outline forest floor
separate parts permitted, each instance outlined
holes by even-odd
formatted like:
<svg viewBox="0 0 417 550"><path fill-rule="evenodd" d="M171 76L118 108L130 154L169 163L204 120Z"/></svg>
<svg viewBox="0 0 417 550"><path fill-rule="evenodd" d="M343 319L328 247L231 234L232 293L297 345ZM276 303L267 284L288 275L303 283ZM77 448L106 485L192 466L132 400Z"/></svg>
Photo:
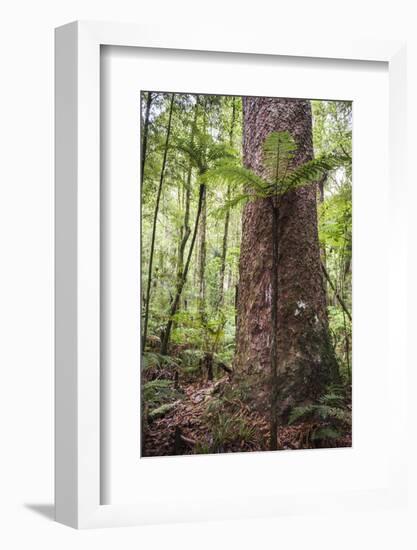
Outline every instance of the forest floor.
<svg viewBox="0 0 417 550"><path fill-rule="evenodd" d="M180 383L177 390L181 398L174 402L171 409L163 416L150 422L145 429L145 443L142 456L166 456L173 455L260 451L268 450L269 436L269 419L252 410L237 398L231 400L224 397L225 392L229 391L230 383L228 375L213 381L208 380ZM289 426L280 426L278 434L278 447L282 450L311 448L309 438L316 426L313 422L305 422ZM347 435L338 441L337 447L351 447L351 436ZM225 410L225 402L230 403Z"/></svg>

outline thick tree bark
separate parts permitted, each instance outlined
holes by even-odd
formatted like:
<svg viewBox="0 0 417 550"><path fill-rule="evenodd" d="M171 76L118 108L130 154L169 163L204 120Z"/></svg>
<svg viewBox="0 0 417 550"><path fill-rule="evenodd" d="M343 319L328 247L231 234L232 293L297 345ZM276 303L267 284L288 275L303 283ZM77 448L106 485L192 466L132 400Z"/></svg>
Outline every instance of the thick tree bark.
<svg viewBox="0 0 417 550"><path fill-rule="evenodd" d="M252 399L255 406L266 411L276 402L277 422L285 422L292 407L314 401L337 373L337 366L329 338L326 305L317 229L317 185L308 185L290 192L280 200L275 229L270 199L255 200L248 203L243 211L239 286L235 368L238 373L251 378L253 391ZM243 98L244 131L244 162L247 167L264 177L262 153L264 140L272 131L289 131L299 147L293 162L298 165L313 158L311 109L309 101L266 98ZM277 242L279 246L278 273L272 267L278 248L274 249L271 231L277 231ZM276 332L274 339L273 303L276 299ZM270 351L275 341L277 350ZM278 288L274 290L274 277Z"/></svg>

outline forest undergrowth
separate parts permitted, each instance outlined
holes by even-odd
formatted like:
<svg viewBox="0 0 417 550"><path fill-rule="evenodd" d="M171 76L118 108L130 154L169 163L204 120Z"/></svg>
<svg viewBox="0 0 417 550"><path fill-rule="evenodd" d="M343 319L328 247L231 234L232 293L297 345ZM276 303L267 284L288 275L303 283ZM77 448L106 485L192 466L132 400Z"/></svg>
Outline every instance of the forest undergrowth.
<svg viewBox="0 0 417 550"><path fill-rule="evenodd" d="M213 377L208 373L198 351L188 350L186 355L195 357L194 368L190 368L187 357L188 372L184 374L181 368L183 362L180 356L167 357L151 351L146 354L142 381L145 409L143 416L143 427L144 445L142 449L143 456L163 456L193 454L213 454L230 452L269 451L270 431L269 415L258 412L256 407L251 407L247 400L248 389L240 382L235 384L232 371L226 374L222 367L214 367ZM278 427L278 450L287 450L340 447L350 447L352 443L351 430L351 398L348 385L330 388L318 405L295 408L288 424Z"/></svg>

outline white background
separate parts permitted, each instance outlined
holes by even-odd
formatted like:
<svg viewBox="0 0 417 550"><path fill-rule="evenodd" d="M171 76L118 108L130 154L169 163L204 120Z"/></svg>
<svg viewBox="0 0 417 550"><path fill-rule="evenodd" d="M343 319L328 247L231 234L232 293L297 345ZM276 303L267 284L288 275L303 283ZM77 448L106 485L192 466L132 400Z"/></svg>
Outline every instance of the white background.
<svg viewBox="0 0 417 550"><path fill-rule="evenodd" d="M306 517L286 517L270 520L134 528L79 532L51 522L39 510L50 515L53 490L53 27L75 19L91 19L179 25L185 30L192 24L213 24L213 33L219 32L215 27L221 19L226 30L236 25L248 27L248 32L306 33L315 31L323 35L373 36L414 37L416 21L411 2L361 1L337 4L333 1L258 2L250 4L235 0L227 3L221 0L207 2L162 0L156 3L123 0L15 1L2 8L0 23L1 56L0 117L1 139L0 183L1 187L0 214L1 261L0 276L1 345L0 422L0 543L3 548L135 548L148 546L152 548L265 548L282 546L288 549L350 548L407 549L416 548L415 512L385 512L327 517L313 515ZM411 98L417 97L417 43L412 41L408 91ZM410 149L417 150L415 128L417 123L416 108L410 100L409 126ZM415 252L410 244L410 281L417 280ZM416 188L409 188L410 211L415 212ZM410 284L410 322L415 308L415 292ZM415 454L415 423L410 423L410 446ZM417 235L415 214L410 223L410 236ZM387 445L395 443L395 433L387 433ZM410 396L416 378L410 367ZM414 326L410 325L412 341Z"/></svg>

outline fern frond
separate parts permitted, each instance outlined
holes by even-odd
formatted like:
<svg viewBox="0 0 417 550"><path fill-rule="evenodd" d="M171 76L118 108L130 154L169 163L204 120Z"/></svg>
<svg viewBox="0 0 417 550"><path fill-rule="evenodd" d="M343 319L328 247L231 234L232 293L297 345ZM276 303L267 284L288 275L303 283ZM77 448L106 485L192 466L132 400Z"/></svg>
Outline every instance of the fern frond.
<svg viewBox="0 0 417 550"><path fill-rule="evenodd" d="M240 194L233 197L232 199L228 200L221 206L212 211L213 216L217 219L221 218L227 211L239 205L244 205L248 201L250 197L246 194Z"/></svg>
<svg viewBox="0 0 417 550"><path fill-rule="evenodd" d="M304 420L314 418L321 421L336 421L350 426L351 420L351 415L350 411L341 407L338 407L321 404L315 405L310 405L295 407L291 412L289 419L289 425L293 424L297 421L302 419Z"/></svg>
<svg viewBox="0 0 417 550"><path fill-rule="evenodd" d="M303 419L301 418L306 418L310 416L315 412L316 406L314 405L307 405L305 406L295 407L291 412L289 418L288 424L290 425L293 424L299 420Z"/></svg>
<svg viewBox="0 0 417 550"><path fill-rule="evenodd" d="M241 187L250 191L250 190L261 193L265 191L267 186L264 180L249 169L239 166L228 164L224 164L216 167L205 174L204 179L206 183L215 182L220 182L229 184L231 186L232 190Z"/></svg>
<svg viewBox="0 0 417 550"><path fill-rule="evenodd" d="M343 395L338 394L334 393L329 393L322 396L321 396L319 400L321 404L325 405L338 407L342 407L344 403L344 399Z"/></svg>
<svg viewBox="0 0 417 550"><path fill-rule="evenodd" d="M311 437L313 441L322 440L326 440L337 439L341 436L341 432L338 430L329 426L321 428L319 428L314 431Z"/></svg>
<svg viewBox="0 0 417 550"><path fill-rule="evenodd" d="M336 155L330 155L317 158L300 165L287 174L283 183L284 193L294 189L319 180L325 174L330 171L338 168L346 162L346 158Z"/></svg>
<svg viewBox="0 0 417 550"><path fill-rule="evenodd" d="M148 352L143 354L142 359L142 370L145 370L154 367L159 367L160 363L159 354L155 353Z"/></svg>
<svg viewBox="0 0 417 550"><path fill-rule="evenodd" d="M193 166L198 169L199 173L203 174L212 166L217 164L219 160L236 158L236 151L224 143L215 141L209 134L204 133L200 130L196 128L193 140L178 138L173 144L174 148L184 153L190 160Z"/></svg>
<svg viewBox="0 0 417 550"><path fill-rule="evenodd" d="M166 366L174 368L178 368L177 362L173 360L170 356L166 356L158 353L150 352L145 352L142 357L142 370L146 370L154 367L159 368L163 366Z"/></svg>
<svg viewBox="0 0 417 550"><path fill-rule="evenodd" d="M263 160L264 166L267 172L267 179L277 185L286 175L290 168L291 162L296 152L297 148L296 144L290 133L286 131L281 132L272 132L265 139L263 147Z"/></svg>
<svg viewBox="0 0 417 550"><path fill-rule="evenodd" d="M204 167L203 164L203 150L200 143L191 143L185 140L178 139L173 146L176 149L180 151L186 155L189 159L193 167L199 169L197 170L202 171Z"/></svg>
<svg viewBox="0 0 417 550"><path fill-rule="evenodd" d="M207 152L207 160L208 164L215 164L217 161L227 159L236 159L236 154L234 150L228 146L222 143L217 143L212 145L211 145Z"/></svg>

